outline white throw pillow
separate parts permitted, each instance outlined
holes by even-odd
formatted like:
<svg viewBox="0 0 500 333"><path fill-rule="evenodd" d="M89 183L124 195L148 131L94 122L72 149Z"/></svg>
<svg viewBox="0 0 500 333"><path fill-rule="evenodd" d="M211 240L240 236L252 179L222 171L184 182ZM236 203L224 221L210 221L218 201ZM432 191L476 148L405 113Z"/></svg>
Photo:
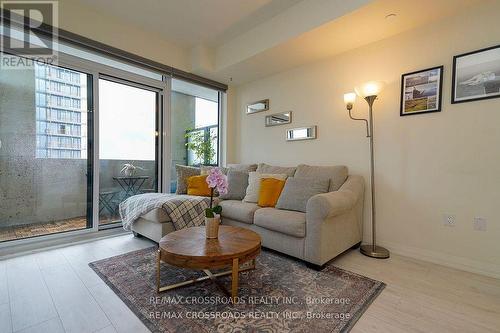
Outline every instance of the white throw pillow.
<svg viewBox="0 0 500 333"><path fill-rule="evenodd" d="M272 178L282 180L286 180L287 176L286 174L268 174L253 172L249 172L248 186L246 190L246 194L243 201L247 202L258 203L259 194L261 179L264 178Z"/></svg>

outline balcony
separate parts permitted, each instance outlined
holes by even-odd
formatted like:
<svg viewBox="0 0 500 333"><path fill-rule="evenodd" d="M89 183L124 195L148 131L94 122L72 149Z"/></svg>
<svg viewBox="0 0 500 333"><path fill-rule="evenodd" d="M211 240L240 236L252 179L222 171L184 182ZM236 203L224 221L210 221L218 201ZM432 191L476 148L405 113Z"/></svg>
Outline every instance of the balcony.
<svg viewBox="0 0 500 333"><path fill-rule="evenodd" d="M1 159L0 169L5 171L0 174L0 186L2 190L0 204L0 242L84 229L87 228L87 160L83 159L66 159L21 158L17 159ZM134 194L155 191L156 171L154 161L100 160L100 180L101 188L99 195L99 224L108 226L112 224L120 227L120 219L118 211L118 204L126 198ZM131 163L144 169L137 171L137 176L142 176L132 187L128 186L127 180L118 179L123 163Z"/></svg>

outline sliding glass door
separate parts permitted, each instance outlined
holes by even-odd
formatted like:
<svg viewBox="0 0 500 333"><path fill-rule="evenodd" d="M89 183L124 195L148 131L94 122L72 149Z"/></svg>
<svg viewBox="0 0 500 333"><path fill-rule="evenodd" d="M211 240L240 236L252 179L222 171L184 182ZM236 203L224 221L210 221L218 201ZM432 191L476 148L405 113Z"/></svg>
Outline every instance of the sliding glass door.
<svg viewBox="0 0 500 333"><path fill-rule="evenodd" d="M86 232L104 228L121 226L118 205L131 196L142 193L176 191L175 164L198 166L203 165L218 165L221 161L219 122L223 95L220 91L182 80L174 79L167 73L117 60L96 52L66 43L59 43L58 65L34 64L25 68L5 69L0 66L0 242L13 241L71 231ZM24 58L8 54L13 58Z"/></svg>
<svg viewBox="0 0 500 333"><path fill-rule="evenodd" d="M99 225L104 226L112 224L117 225L120 221L118 207L119 203L131 196L139 194L158 191L158 171L159 145L158 134L159 116L161 105L160 90L149 86L109 77L101 77L98 82L99 92L99 105L98 109L99 121Z"/></svg>
<svg viewBox="0 0 500 333"><path fill-rule="evenodd" d="M166 85L161 76L142 76L119 69L73 58L68 56L58 66L39 64L24 68L0 69L0 242L14 241L37 236L45 236L58 233L115 226L120 227L119 203L132 195L159 191L161 182L161 141L159 136L163 111L163 98Z"/></svg>
<svg viewBox="0 0 500 333"><path fill-rule="evenodd" d="M8 69L0 69L0 241L8 241L83 229L92 228L92 151L91 147L92 131L91 107L92 103L92 75L62 66L35 64L24 68Z"/></svg>

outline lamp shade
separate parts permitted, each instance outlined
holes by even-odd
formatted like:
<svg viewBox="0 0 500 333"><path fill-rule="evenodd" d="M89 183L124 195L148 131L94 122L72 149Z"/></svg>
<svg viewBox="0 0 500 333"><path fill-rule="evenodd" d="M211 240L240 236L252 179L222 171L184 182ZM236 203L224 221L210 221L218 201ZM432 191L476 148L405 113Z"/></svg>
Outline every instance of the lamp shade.
<svg viewBox="0 0 500 333"><path fill-rule="evenodd" d="M345 105L354 104L354 103L356 99L356 93L352 92L349 92L344 94L344 101Z"/></svg>
<svg viewBox="0 0 500 333"><path fill-rule="evenodd" d="M363 98L370 96L377 96L383 88L385 84L381 81L371 81L363 84L355 88L355 91L357 95Z"/></svg>

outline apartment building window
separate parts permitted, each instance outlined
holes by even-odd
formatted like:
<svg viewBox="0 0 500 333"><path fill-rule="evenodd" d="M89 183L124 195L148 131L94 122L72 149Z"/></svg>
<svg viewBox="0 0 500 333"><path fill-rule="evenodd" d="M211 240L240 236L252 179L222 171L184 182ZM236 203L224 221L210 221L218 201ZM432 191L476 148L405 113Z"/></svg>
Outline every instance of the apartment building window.
<svg viewBox="0 0 500 333"><path fill-rule="evenodd" d="M36 64L34 69L35 75L36 96L35 100L36 108L37 135L36 158L76 159L84 158L86 153L86 141L81 139L86 135L87 90L85 74L63 68L48 65ZM73 137L66 140L60 139L60 135ZM72 148L71 152L61 148Z"/></svg>

